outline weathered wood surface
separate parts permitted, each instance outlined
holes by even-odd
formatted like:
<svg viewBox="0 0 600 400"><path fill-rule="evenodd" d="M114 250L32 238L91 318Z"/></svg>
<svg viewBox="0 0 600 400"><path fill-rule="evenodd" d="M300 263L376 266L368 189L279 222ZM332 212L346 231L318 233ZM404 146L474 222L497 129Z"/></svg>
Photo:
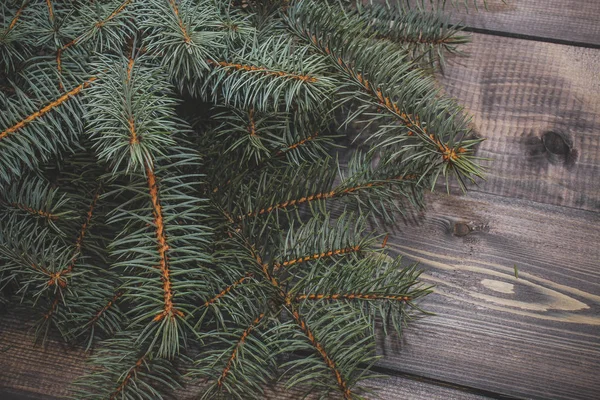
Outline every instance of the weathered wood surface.
<svg viewBox="0 0 600 400"><path fill-rule="evenodd" d="M29 400L33 399L44 400L56 400L70 395L69 386L70 382L84 374L86 370L85 360L86 355L82 348L69 347L56 340L50 340L45 348L40 346L33 347L34 336L31 330L32 322L14 313L2 314L0 326L0 352L0 400ZM490 398L474 393L470 393L461 388L456 388L451 385L430 384L425 380L413 379L397 376L369 381L366 386L371 392L368 398L426 400L485 400ZM269 390L264 400L294 400L300 398L301 394L297 392L286 392L282 390ZM200 392L200 386L192 386L178 393L177 398L183 400L194 400Z"/></svg>
<svg viewBox="0 0 600 400"><path fill-rule="evenodd" d="M554 40L562 42L575 42L573 44L595 46L600 45L600 2L595 0L488 0L487 11L482 6L477 12L472 5L474 0L468 0L469 6L468 12L461 1L455 1L459 5L451 11L453 21L462 23L466 26L476 28L510 34L517 34L529 36L543 40Z"/></svg>
<svg viewBox="0 0 600 400"><path fill-rule="evenodd" d="M439 315L422 319L408 329L401 343L392 337L382 340L381 348L386 356L384 364L391 368L523 398L592 399L600 392L600 286L600 215L592 212L545 205L482 194L472 194L464 197L435 194L428 197L428 210L422 218L416 218L387 242L390 248L419 262L425 271L424 280L436 285L435 293L423 302L423 307ZM517 280L514 270L515 264L519 271Z"/></svg>
<svg viewBox="0 0 600 400"><path fill-rule="evenodd" d="M446 91L457 98L474 117L472 126L485 139L477 155L493 159L487 179L464 196L439 194L429 196L427 213L411 220L387 242L395 251L421 263L426 270L425 280L437 285L436 292L422 303L426 309L436 312L438 316L423 319L408 329L401 343L392 338L382 339L381 350L386 356L383 364L390 368L522 398L596 399L600 390L600 232L600 51L553 44L474 34L473 41L466 49L471 57L451 58L441 80ZM519 269L519 280L514 275L514 265Z"/></svg>
<svg viewBox="0 0 600 400"><path fill-rule="evenodd" d="M473 34L473 42L464 48L468 57L449 57L442 81L446 92L457 98L473 118L473 124L477 133L486 139L479 148L478 156L492 159L485 181L470 189L474 192L491 193L512 198L520 198L545 203L589 210L600 211L600 50L477 34Z"/></svg>

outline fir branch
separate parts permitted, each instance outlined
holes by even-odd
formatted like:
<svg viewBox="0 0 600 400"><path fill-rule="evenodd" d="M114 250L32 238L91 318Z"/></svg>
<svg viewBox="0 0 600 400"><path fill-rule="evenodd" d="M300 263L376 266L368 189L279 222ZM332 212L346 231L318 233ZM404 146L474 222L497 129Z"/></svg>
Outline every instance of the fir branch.
<svg viewBox="0 0 600 400"><path fill-rule="evenodd" d="M9 203L11 206L17 209L23 210L30 214L35 216L39 216L47 220L55 221L59 219L59 216L44 210L32 208L24 204L16 203L12 202L14 203Z"/></svg>
<svg viewBox="0 0 600 400"><path fill-rule="evenodd" d="M49 20L52 24L54 21L54 12L52 2L51 0L46 0L46 2L48 13Z"/></svg>
<svg viewBox="0 0 600 400"><path fill-rule="evenodd" d="M61 288L66 288L67 284L64 276L72 272L81 254L81 250L84 238L87 232L93 216L93 214L100 196L101 186L96 190L91 202L84 221L80 229L76 239L72 258L67 267L55 273L52 273L48 285L49 286L58 284Z"/></svg>
<svg viewBox="0 0 600 400"><path fill-rule="evenodd" d="M123 379L115 389L110 395L109 399L112 400L116 399L117 397L125 388L135 376L144 364L146 358L145 354L138 359L135 363L129 370Z"/></svg>
<svg viewBox="0 0 600 400"><path fill-rule="evenodd" d="M125 0L110 14L107 17L93 23L82 33L67 43L63 45L56 50L56 55L55 59L57 64L57 69L60 75L63 71L62 64L62 56L65 50L69 49L87 40L102 29L105 25L124 12L129 4L133 2L133 0Z"/></svg>
<svg viewBox="0 0 600 400"><path fill-rule="evenodd" d="M259 216L264 214L268 214L272 212L290 207L295 207L302 204L314 201L321 200L331 199L345 196L355 192L377 187L392 183L403 182L408 182L415 181L416 177L415 175L400 176L378 182L370 182L360 185L345 188L339 187L327 192L322 192L302 197L297 199L293 199L271 205L271 206L249 213L244 216L239 217L240 220L246 218Z"/></svg>
<svg viewBox="0 0 600 400"><path fill-rule="evenodd" d="M396 296L373 294L349 293L345 294L341 293L332 294L314 293L309 294L304 294L296 296L295 299L297 301L310 300L370 300L368 301L385 300L407 302L412 299L408 296Z"/></svg>
<svg viewBox="0 0 600 400"><path fill-rule="evenodd" d="M125 8L134 0L126 0L118 7L106 18L96 23L95 26L98 28L100 28L113 19L118 15L125 10Z"/></svg>
<svg viewBox="0 0 600 400"><path fill-rule="evenodd" d="M337 367L335 362L329 355L326 350L316 338L312 331L298 311L293 305L289 299L286 301L287 305L291 310L292 315L295 321L316 351L320 356L331 371L332 372L339 387L344 396L344 398L350 400L353 395L349 387L346 379Z"/></svg>
<svg viewBox="0 0 600 400"><path fill-rule="evenodd" d="M169 3L173 10L175 17L176 18L180 28L183 35L184 40L186 44L191 44L192 40L187 30L186 26L185 26L181 17L175 0L169 0Z"/></svg>
<svg viewBox="0 0 600 400"><path fill-rule="evenodd" d="M118 290L115 294L100 310L98 310L90 320L87 325L91 327L92 327L97 323L100 318L104 316L109 309L116 303L118 299L122 297L125 293L126 292L122 290Z"/></svg>
<svg viewBox="0 0 600 400"><path fill-rule="evenodd" d="M168 255L167 252L169 248L167 241L163 216L162 208L160 203L158 186L154 172L152 167L146 166L146 172L148 185L154 218L154 223L156 231L157 248L159 256L159 266L162 276L164 296L164 307L163 311L154 317L154 321L159 321L166 317L173 318L176 316L182 317L183 313L176 308L173 303L173 294Z"/></svg>
<svg viewBox="0 0 600 400"><path fill-rule="evenodd" d="M206 301L203 305L204 307L208 307L213 304L215 303L221 298L225 296L235 288L239 285L250 279L252 279L253 275L251 274L247 274L230 285L225 288L213 297Z"/></svg>
<svg viewBox="0 0 600 400"><path fill-rule="evenodd" d="M255 319L252 322L242 333L240 338L236 344L231 355L228 360L224 369L217 381L217 385L219 388L223 385L223 381L225 380L240 349L244 344L246 342L247 338L252 332L260 323L266 314L262 313Z"/></svg>
<svg viewBox="0 0 600 400"><path fill-rule="evenodd" d="M19 20L21 15L25 8L29 5L29 1L25 1L22 5L16 12L15 14L4 33L5 35L7 34L15 27Z"/></svg>
<svg viewBox="0 0 600 400"><path fill-rule="evenodd" d="M143 347L132 345L134 332L123 331L118 333L115 337L102 342L102 346L88 358L94 371L76 381L75 397L82 399L124 399L140 397L141 398L164 399L166 392L175 390L181 387L179 383L180 374L171 361L155 357L147 352Z"/></svg>
<svg viewBox="0 0 600 400"><path fill-rule="evenodd" d="M317 260L338 255L342 255L361 251L361 246L357 245L356 246L343 248L339 249L330 250L325 252L317 253L288 260L281 262L274 262L274 270L277 271L278 269L296 264L308 262Z"/></svg>
<svg viewBox="0 0 600 400"><path fill-rule="evenodd" d="M19 295L18 301L39 308L38 333L55 331L67 341L86 344L92 369L79 383L74 396L83 399L161 399L180 386L180 371L203 381L201 398L265 398L265 388L275 382L324 397L337 393L347 399L361 397L361 380L369 378L368 367L377 360L375 336L393 326L399 334L408 320L419 315L418 301L431 290L420 282L418 268L385 254L387 238L367 232L367 222L389 223L408 208L421 208L423 188L443 176L473 177L479 174L468 122L455 102L441 94L431 73L445 52L454 52L465 38L438 13L344 1L314 1L116 0L59 2L44 0L24 12L25 1L0 5L3 22L0 45L3 66L0 81L0 134L0 287ZM102 181L102 193L93 186Z"/></svg>
<svg viewBox="0 0 600 400"><path fill-rule="evenodd" d="M319 136L319 132L315 132L315 133L300 140L294 143L290 144L286 147L277 151L274 156L277 157L305 145L310 142L316 140Z"/></svg>
<svg viewBox="0 0 600 400"><path fill-rule="evenodd" d="M60 106L78 94L84 89L90 87L92 82L96 81L98 77L91 77L83 83L77 86L32 114L26 117L12 126L7 128L0 133L0 141L10 135L15 133L30 123L42 117L54 109Z"/></svg>
<svg viewBox="0 0 600 400"><path fill-rule="evenodd" d="M266 67L262 66L247 65L234 63L223 61L206 60L208 63L214 66L220 66L229 69L240 71L253 72L257 72L258 74L269 75L277 77L282 77L300 81L304 82L315 83L319 79L313 76L293 73L283 71L271 70Z"/></svg>

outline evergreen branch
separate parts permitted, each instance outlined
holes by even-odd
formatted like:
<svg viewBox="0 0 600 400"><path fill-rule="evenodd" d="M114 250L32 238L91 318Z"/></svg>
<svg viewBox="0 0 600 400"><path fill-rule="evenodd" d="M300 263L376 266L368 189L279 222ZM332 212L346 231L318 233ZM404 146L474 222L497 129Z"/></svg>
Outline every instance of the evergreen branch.
<svg viewBox="0 0 600 400"><path fill-rule="evenodd" d="M5 31L5 35L13 29L19 20L20 17L25 8L28 6L29 2L25 1L22 5L17 11L11 21L8 27Z"/></svg>
<svg viewBox="0 0 600 400"><path fill-rule="evenodd" d="M50 320L50 319L54 314L57 309L59 301L60 301L61 295L61 294L59 290L55 295L50 307L50 308L44 315L44 319L46 320Z"/></svg>
<svg viewBox="0 0 600 400"><path fill-rule="evenodd" d="M100 195L100 186L96 191L91 202L84 221L75 242L75 248L70 262L68 266L60 271L51 274L48 284L50 286L57 284L61 287L64 288L68 285L63 276L71 273L81 253L81 250L84 238L90 225L95 208Z"/></svg>
<svg viewBox="0 0 600 400"><path fill-rule="evenodd" d="M50 22L53 22L54 20L54 13L53 6L51 0L46 0L46 3L48 11L49 18Z"/></svg>
<svg viewBox="0 0 600 400"><path fill-rule="evenodd" d="M35 209L28 206L24 204L16 203L12 202L14 203L9 203L11 206L17 209L23 210L32 215L37 216L43 217L44 219L49 220L55 221L59 219L59 216L54 214L50 212L39 209Z"/></svg>
<svg viewBox="0 0 600 400"><path fill-rule="evenodd" d="M358 252L361 250L361 246L357 245L355 246L332 250L325 252L317 253L288 260L281 262L274 262L274 271L277 271L278 269L296 264L307 262L334 256L335 255L340 255Z"/></svg>
<svg viewBox="0 0 600 400"><path fill-rule="evenodd" d="M169 0L169 3L172 8L184 38L185 43L189 45L192 41L192 40L185 26L181 17L175 0Z"/></svg>
<svg viewBox="0 0 600 400"><path fill-rule="evenodd" d="M115 293L115 295L99 310L98 310L90 320L87 325L90 326L94 326L103 315L115 304L118 299L122 297L125 293L125 291L124 290L120 290Z"/></svg>
<svg viewBox="0 0 600 400"><path fill-rule="evenodd" d="M106 18L102 20L95 22L92 28L87 31L64 45L58 49L57 56L57 60L59 60L61 55L63 51L72 47L78 44L95 28L100 28L121 13L133 0L126 0ZM59 65L60 65L60 61L58 61ZM59 70L60 72L60 66Z"/></svg>
<svg viewBox="0 0 600 400"><path fill-rule="evenodd" d="M101 28L103 26L108 22L113 19L123 11L133 0L126 0L116 9L106 18L96 23L95 25L97 28Z"/></svg>
<svg viewBox="0 0 600 400"><path fill-rule="evenodd" d="M294 143L288 145L287 147L277 151L274 156L277 157L304 145L312 141L316 140L319 135L319 132L315 132L315 133Z"/></svg>
<svg viewBox="0 0 600 400"><path fill-rule="evenodd" d="M238 353L241 346L243 346L251 332L256 328L265 316L265 313L261 313L257 318L253 320L251 324L243 332L240 338L236 344L232 353L228 360L224 369L217 381L217 386L220 388L227 376Z"/></svg>
<svg viewBox="0 0 600 400"><path fill-rule="evenodd" d="M296 296L295 299L297 301L308 300L337 300L341 299L354 300L389 300L394 301L407 302L412 299L408 296L395 296L375 294L350 293L348 294L333 294L313 293L311 294L304 294Z"/></svg>
<svg viewBox="0 0 600 400"><path fill-rule="evenodd" d="M28 124L42 117L54 109L58 107L81 92L84 89L89 87L91 83L97 80L97 77L91 77L83 83L51 102L42 108L18 122L14 125L5 129L5 130L0 133L0 140L1 140L23 128Z"/></svg>
<svg viewBox="0 0 600 400"><path fill-rule="evenodd" d="M289 111L295 108L305 112L323 108L327 103L337 83L335 79L327 74L327 65L320 57L309 54L309 48L298 46L287 36L279 36L263 42L254 43L239 51L221 59L212 57L208 57L213 68L203 85L205 96L210 96L216 102L224 103L237 108L246 109L253 107L258 111L269 112L281 110Z"/></svg>
<svg viewBox="0 0 600 400"><path fill-rule="evenodd" d="M159 321L166 317L173 318L176 316L182 317L183 313L174 307L173 300L173 294L169 263L167 252L169 248L167 242L162 209L160 202L158 185L154 173L153 167L147 165L146 171L148 186L150 194L153 212L159 258L159 267L162 275L164 298L164 307L163 311L154 317L154 321Z"/></svg>
<svg viewBox="0 0 600 400"><path fill-rule="evenodd" d="M99 158L108 161L116 172L124 168L126 173L144 170L146 165L153 163L156 158L164 154L170 146L176 145L172 135L186 129L175 118L174 106L176 102L163 94L169 93L169 86L164 83L168 78L163 74L158 74L149 65L149 60L143 56L136 56L133 49L129 57L106 57L99 60L97 68L106 71L103 75L101 82L90 91L87 107L88 113L88 126Z"/></svg>
<svg viewBox="0 0 600 400"><path fill-rule="evenodd" d="M263 66L247 65L222 61L207 60L207 64L208 63L214 66L220 66L229 69L240 71L253 72L257 72L258 74L269 75L277 77L289 78L289 79L302 81L303 82L307 82L314 83L318 81L316 77L304 74L289 73L284 71L272 70L268 68Z"/></svg>
<svg viewBox="0 0 600 400"><path fill-rule="evenodd" d="M420 282L417 267L385 255L387 238L368 233L367 222L389 223L408 207L420 208L423 188L450 174L471 179L479 174L469 125L459 106L440 91L431 72L441 65L443 53L455 51L465 38L441 15L403 4L378 6L358 1L153 0L43 1L13 0L0 4L0 110L0 289L28 305L41 306L37 332L56 330L67 342L86 342L91 367L74 396L81 399L161 399L180 387L180 366L202 380L201 398L263 398L269 384L285 381L285 386L323 397L360 398L362 380L371 377L367 369L378 359L375 338L391 324L398 331L419 312L418 301L431 290Z"/></svg>
<svg viewBox="0 0 600 400"><path fill-rule="evenodd" d="M131 380L141 368L146 358L146 354L145 354L135 362L134 366L130 368L128 372L120 383L110 395L110 400L114 400L125 388L129 384Z"/></svg>
<svg viewBox="0 0 600 400"><path fill-rule="evenodd" d="M125 0L122 4L115 9L109 16L99 21L97 21L89 28L83 33L57 49L55 57L59 74L62 74L62 55L64 51L75 46L83 41L91 35L96 31L101 29L105 25L116 17L123 12L126 8L134 0Z"/></svg>
<svg viewBox="0 0 600 400"><path fill-rule="evenodd" d="M250 136L258 136L256 132L256 123L254 117L254 110L255 109L251 108L248 113L249 123L248 128Z"/></svg>
<svg viewBox="0 0 600 400"><path fill-rule="evenodd" d="M398 123L380 125L379 130L372 134L370 139L379 138L378 147L396 147L395 156L408 155L414 159L429 158L432 165L427 172L434 184L441 173L448 179L449 172L454 174L462 185L463 176L471 180L481 174L472 162L472 147L480 140L464 140L470 131L460 108L450 99L441 94L432 77L422 70L406 56L399 56L396 44L372 40L369 31L362 26L348 26L338 23L336 19L343 18L344 12L327 6L320 6L313 2L301 2L288 9L285 19L294 34L309 44L345 77L348 91L341 92L340 104L354 103L357 99L363 105L347 119L346 124L364 114L371 115L367 125L392 116ZM410 140L413 135L418 139L418 145ZM365 96L356 96L357 87ZM377 113L369 112L376 106ZM328 24L333 24L334 28L329 28Z"/></svg>
<svg viewBox="0 0 600 400"><path fill-rule="evenodd" d="M110 399L110 400L139 398L163 400L167 391L173 391L180 387L179 381L180 375L172 361L155 357L143 347L132 345L135 341L135 331L120 331L115 337L102 342L102 346L89 357L89 361L93 368L87 375L75 382L76 388L75 397L79 399Z"/></svg>
<svg viewBox="0 0 600 400"><path fill-rule="evenodd" d="M329 355L325 349L314 336L313 332L293 305L289 296L286 300L286 305L291 309L292 315L296 323L308 339L311 344L332 372L339 387L344 396L344 398L348 400L352 399L352 393L345 378L337 367L335 362Z"/></svg>
<svg viewBox="0 0 600 400"><path fill-rule="evenodd" d="M241 278L225 288L216 295L210 299L206 301L203 305L204 307L208 307L213 304L215 303L221 298L225 296L230 292L236 287L246 281L253 278L253 274L247 274L247 275Z"/></svg>
<svg viewBox="0 0 600 400"><path fill-rule="evenodd" d="M268 214L274 211L291 207L318 200L323 200L341 197L348 195L354 192L377 187L396 182L410 182L416 179L415 175L404 175L378 182L370 182L363 185L359 185L345 188L337 188L328 192L322 192L303 197L296 199L289 200L279 203L274 204L268 207L249 213L244 216L237 217L241 220L247 218L259 216L264 214Z"/></svg>
<svg viewBox="0 0 600 400"><path fill-rule="evenodd" d="M187 91L193 94L197 94L201 91L202 79L211 68L206 60L218 59L224 47L223 39L227 35L219 29L219 15L215 2L207 0L197 1L184 0L176 4L174 0L153 0L142 3L138 11L145 14L145 18L141 21L140 26L147 34L147 51L160 64L181 90Z"/></svg>

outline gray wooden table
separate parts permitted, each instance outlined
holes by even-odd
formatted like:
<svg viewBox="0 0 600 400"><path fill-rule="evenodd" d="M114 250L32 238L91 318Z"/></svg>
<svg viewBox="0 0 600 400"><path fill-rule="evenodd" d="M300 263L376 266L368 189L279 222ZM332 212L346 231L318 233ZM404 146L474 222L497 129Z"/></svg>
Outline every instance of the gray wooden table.
<svg viewBox="0 0 600 400"><path fill-rule="evenodd" d="M471 189L467 195L438 193L428 196L428 211L407 222L389 241L390 249L420 262L425 271L424 279L438 286L422 306L438 314L413 323L400 341L393 337L380 339L379 350L385 357L377 369L391 378L372 383L382 399L482 399L521 398L544 399L600 399L600 0L507 0L489 0L489 12L456 12L456 20L463 20L473 33L473 41L463 49L468 55L450 58L440 82L474 116L473 125L479 135L487 139L479 148L478 155L492 159L486 181ZM18 390L27 398L49 399L67 396L67 384L84 372L85 353L79 348L65 348L57 342L50 342L46 349L32 347L27 321L12 312L0 318L0 399L16 398ZM270 399L296 398L293 393L272 393ZM519 279L514 277L514 265L519 269Z"/></svg>

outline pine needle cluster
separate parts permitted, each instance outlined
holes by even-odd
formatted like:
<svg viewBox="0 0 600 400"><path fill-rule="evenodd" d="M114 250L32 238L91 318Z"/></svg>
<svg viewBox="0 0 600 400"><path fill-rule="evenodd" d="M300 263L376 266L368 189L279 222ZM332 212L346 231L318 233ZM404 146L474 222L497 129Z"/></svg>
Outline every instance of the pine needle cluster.
<svg viewBox="0 0 600 400"><path fill-rule="evenodd" d="M184 385L194 383L201 398L260 399L271 384L325 397L362 398L360 381L370 378L369 367L376 361L375 334L399 334L408 319L419 314L418 301L431 290L419 281L418 267L387 255L384 228L400 214L423 206L422 194L442 179L463 185L481 175L473 150L478 141L460 107L440 90L432 73L468 38L441 13L444 1L421 4L372 4L360 1L290 0L7 0L0 4L0 283L2 303L20 304L38 319L36 327L42 341L50 333L89 349L90 372L73 384L75 399L159 399L171 396Z"/></svg>

